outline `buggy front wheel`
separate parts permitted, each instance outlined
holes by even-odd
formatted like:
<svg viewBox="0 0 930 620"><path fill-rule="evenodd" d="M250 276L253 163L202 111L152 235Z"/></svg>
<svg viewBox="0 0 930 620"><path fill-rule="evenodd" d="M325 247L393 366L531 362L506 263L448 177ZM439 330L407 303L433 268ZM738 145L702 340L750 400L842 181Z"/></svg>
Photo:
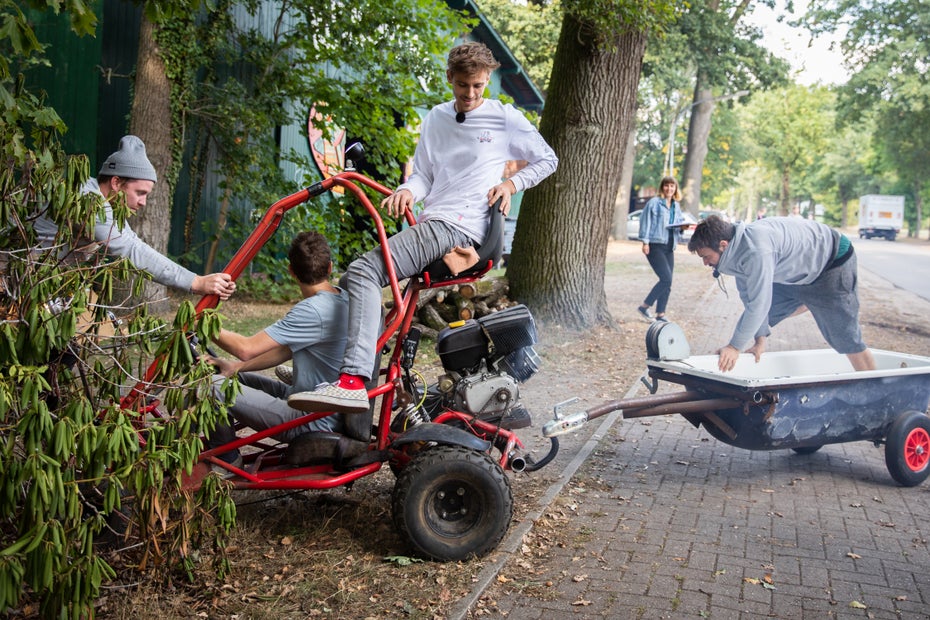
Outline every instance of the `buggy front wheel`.
<svg viewBox="0 0 930 620"><path fill-rule="evenodd" d="M930 417L923 413L915 411L908 411L899 415L892 424L887 435L885 445L885 461L892 478L902 486L915 486L923 482L930 474Z"/></svg>
<svg viewBox="0 0 930 620"><path fill-rule="evenodd" d="M456 561L484 555L498 545L508 530L513 510L513 498L509 480L499 465L486 453L460 447L439 445L418 453L400 473L392 494L392 509L395 525L420 554L442 561Z"/></svg>

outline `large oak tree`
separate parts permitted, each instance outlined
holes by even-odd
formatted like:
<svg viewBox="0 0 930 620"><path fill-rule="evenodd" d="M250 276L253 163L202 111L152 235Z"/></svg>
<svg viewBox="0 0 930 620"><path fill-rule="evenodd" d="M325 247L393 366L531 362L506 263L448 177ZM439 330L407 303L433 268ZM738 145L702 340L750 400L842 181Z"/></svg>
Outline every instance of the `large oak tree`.
<svg viewBox="0 0 930 620"><path fill-rule="evenodd" d="M561 159L558 170L535 189L528 192L523 202L508 273L513 296L531 306L538 319L577 328L612 324L604 289L605 252L610 230L627 139L633 127L637 92L647 33L671 21L677 3L663 0L636 1L614 0L593 3L582 0L563 1L564 15L540 131Z"/></svg>

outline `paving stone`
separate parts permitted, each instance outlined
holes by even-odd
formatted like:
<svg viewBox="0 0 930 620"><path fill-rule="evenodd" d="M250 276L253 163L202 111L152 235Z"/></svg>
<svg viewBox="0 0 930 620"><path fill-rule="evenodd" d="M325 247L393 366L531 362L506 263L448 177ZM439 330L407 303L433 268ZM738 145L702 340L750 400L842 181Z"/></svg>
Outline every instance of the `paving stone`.
<svg viewBox="0 0 930 620"><path fill-rule="evenodd" d="M577 617L610 620L707 617L716 620L857 618L922 619L930 616L930 483L914 488L897 487L886 470L883 451L867 441L828 445L812 455L798 455L789 450L751 451L726 445L677 415L624 421L619 417L550 507L574 538L569 549L554 548L532 563L544 572L533 576L533 581L553 580L553 588L496 595L499 612L489 617L522 620ZM688 335L693 354L710 354L727 341L742 308L733 285L728 299L708 282L694 278L674 285L707 287L699 311L709 329ZM779 324L769 342L769 351L826 347L809 314ZM652 272L631 276L630 290L647 291ZM861 275L859 281L875 287L875 276ZM930 302L920 301L924 316L930 316ZM867 606L865 610L849 607L855 601ZM576 512L565 508L577 502Z"/></svg>

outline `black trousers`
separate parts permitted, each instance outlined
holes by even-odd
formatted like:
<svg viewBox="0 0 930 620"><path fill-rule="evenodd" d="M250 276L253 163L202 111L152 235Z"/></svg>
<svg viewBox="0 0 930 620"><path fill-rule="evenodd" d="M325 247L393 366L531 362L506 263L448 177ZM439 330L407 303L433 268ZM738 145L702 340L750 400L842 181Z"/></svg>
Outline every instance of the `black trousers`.
<svg viewBox="0 0 930 620"><path fill-rule="evenodd" d="M651 306L655 302L657 314L665 313L671 290L674 266L674 256L675 246L673 240L665 244L650 244L649 251L647 258L651 267L660 280L653 286L643 303L647 306Z"/></svg>

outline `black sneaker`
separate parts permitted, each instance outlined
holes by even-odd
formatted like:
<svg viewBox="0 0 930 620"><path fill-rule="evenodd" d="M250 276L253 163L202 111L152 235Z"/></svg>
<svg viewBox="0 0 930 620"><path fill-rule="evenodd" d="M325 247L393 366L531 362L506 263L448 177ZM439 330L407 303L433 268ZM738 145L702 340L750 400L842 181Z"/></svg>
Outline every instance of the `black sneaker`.
<svg viewBox="0 0 930 620"><path fill-rule="evenodd" d="M668 320L666 316L664 315L660 316L656 316L655 319L656 321L667 322L668 322Z"/></svg>
<svg viewBox="0 0 930 620"><path fill-rule="evenodd" d="M648 321L651 322L655 320L654 316L650 312L649 308L637 307L637 310L640 315Z"/></svg>

